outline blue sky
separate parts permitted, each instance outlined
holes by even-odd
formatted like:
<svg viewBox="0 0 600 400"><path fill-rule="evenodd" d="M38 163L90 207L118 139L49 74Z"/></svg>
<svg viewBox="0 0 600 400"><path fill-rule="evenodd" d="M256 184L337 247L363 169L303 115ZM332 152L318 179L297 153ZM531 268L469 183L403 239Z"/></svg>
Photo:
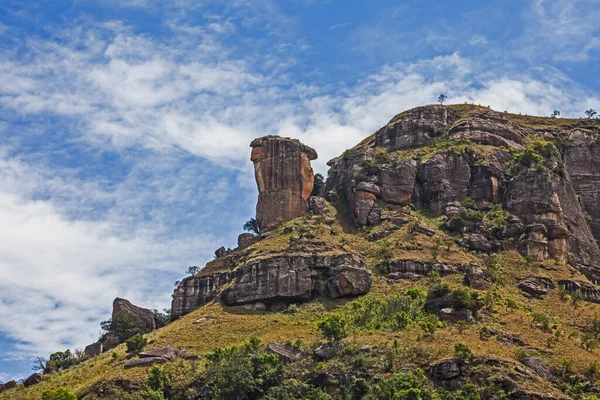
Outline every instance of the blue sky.
<svg viewBox="0 0 600 400"><path fill-rule="evenodd" d="M0 4L0 301L0 380L27 376L33 357L84 346L97 339L100 321L108 318L114 296L125 297L142 306L161 309L169 306L173 285L189 265L203 265L222 244L232 248L244 222L254 214L256 192L248 146L252 139L270 133L296 137L317 149L316 171L326 173L326 161L352 146L404 109L435 101L443 91L452 103L472 102L514 112L548 115L556 108L565 116L581 117L586 108L600 109L600 0L439 1L197 0L154 1L150 0L3 0Z"/></svg>

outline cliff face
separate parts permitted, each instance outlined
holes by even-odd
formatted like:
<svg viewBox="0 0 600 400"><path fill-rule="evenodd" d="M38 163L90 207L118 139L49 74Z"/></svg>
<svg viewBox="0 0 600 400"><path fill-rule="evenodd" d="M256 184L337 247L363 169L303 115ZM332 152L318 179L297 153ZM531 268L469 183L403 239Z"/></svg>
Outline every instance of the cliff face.
<svg viewBox="0 0 600 400"><path fill-rule="evenodd" d="M474 250L505 249L517 246L522 254L536 260L552 258L571 262L591 279L600 279L600 251L596 242L600 235L600 154L598 130L570 126L538 127L528 121L513 121L503 114L477 107L466 112L459 107L427 106L410 110L395 117L369 140L331 161L326 191L330 200L346 198L355 223L360 226L380 225L382 213L412 204L435 215L446 215L449 220L448 228L462 234L466 242L473 241L473 235L482 235L484 243ZM482 221L464 221L475 217L482 217L493 209L503 213L502 226L487 227Z"/></svg>
<svg viewBox="0 0 600 400"><path fill-rule="evenodd" d="M252 149L251 160L254 164L256 181L258 186L259 194L256 212L256 218L261 224L262 229L268 229L283 221L287 221L305 214L308 210L308 200L313 188L314 176L310 161L318 158L315 150L293 139L268 136L253 141L251 145Z"/></svg>

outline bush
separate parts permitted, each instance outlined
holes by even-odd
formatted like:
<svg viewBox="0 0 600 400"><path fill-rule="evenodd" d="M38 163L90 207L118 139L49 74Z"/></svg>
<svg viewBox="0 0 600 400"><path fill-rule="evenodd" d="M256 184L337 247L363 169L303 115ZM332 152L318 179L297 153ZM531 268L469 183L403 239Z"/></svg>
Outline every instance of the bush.
<svg viewBox="0 0 600 400"><path fill-rule="evenodd" d="M243 225L243 229L250 232L254 233L258 235L261 233L261 222L255 218L251 218Z"/></svg>
<svg viewBox="0 0 600 400"><path fill-rule="evenodd" d="M362 170L367 176L371 176L376 175L381 171L381 167L374 161L365 161L361 164Z"/></svg>
<svg viewBox="0 0 600 400"><path fill-rule="evenodd" d="M62 387L55 390L47 390L42 393L42 400L77 400L77 396L66 388Z"/></svg>
<svg viewBox="0 0 600 400"><path fill-rule="evenodd" d="M149 371L149 375L147 381L147 385L150 390L157 391L162 391L166 388L169 388L171 384L170 378L166 375L161 367L157 366L153 366Z"/></svg>
<svg viewBox="0 0 600 400"><path fill-rule="evenodd" d="M467 345L460 343L456 343L454 346L454 357L458 362L465 363L470 362L473 358L473 354L469 347Z"/></svg>
<svg viewBox="0 0 600 400"><path fill-rule="evenodd" d="M105 334L101 340L109 333L115 336L118 340L121 343L134 336L140 334L148 333L149 331L137 318L127 311L122 311L117 313L109 320L101 322L101 327Z"/></svg>
<svg viewBox="0 0 600 400"><path fill-rule="evenodd" d="M318 173L314 175L314 182L313 189L311 195L312 196L321 196L324 194L325 188L325 180L323 175L319 173Z"/></svg>
<svg viewBox="0 0 600 400"><path fill-rule="evenodd" d="M317 324L317 328L320 329L323 334L328 340L333 341L340 340L348 336L348 320L344 316L337 314L328 317L322 320Z"/></svg>
<svg viewBox="0 0 600 400"><path fill-rule="evenodd" d="M351 304L351 311L348 317L350 321L351 326L370 330L383 328L394 329L409 329L420 322L423 318L425 314L422 308L425 300L425 295L423 291L413 288L403 293L389 296L385 298L362 298L356 301Z"/></svg>
<svg viewBox="0 0 600 400"><path fill-rule="evenodd" d="M43 373L50 373L68 369L80 363L86 359L86 355L80 350L76 350L74 354L69 349L51 354L49 360L42 357L37 357L34 362L32 369L35 371L40 371Z"/></svg>
<svg viewBox="0 0 600 400"><path fill-rule="evenodd" d="M472 304L470 291L464 290L459 289L452 292L453 303L453 307L457 309L470 309Z"/></svg>
<svg viewBox="0 0 600 400"><path fill-rule="evenodd" d="M147 343L147 339L145 338L140 334L138 334L126 340L127 353L137 352L143 349L143 348Z"/></svg>

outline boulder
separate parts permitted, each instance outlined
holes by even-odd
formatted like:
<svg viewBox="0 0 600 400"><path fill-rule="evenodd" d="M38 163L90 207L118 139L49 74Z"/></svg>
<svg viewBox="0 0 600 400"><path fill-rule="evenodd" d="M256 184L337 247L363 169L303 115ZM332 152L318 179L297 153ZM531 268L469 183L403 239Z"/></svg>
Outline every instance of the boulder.
<svg viewBox="0 0 600 400"><path fill-rule="evenodd" d="M379 186L381 189L381 198L387 203L403 206L407 206L411 202L413 190L415 184L417 169L417 163L413 160L409 160L394 166L387 166L381 169Z"/></svg>
<svg viewBox="0 0 600 400"><path fill-rule="evenodd" d="M539 358L534 356L532 357L523 358L522 363L533 370L538 375L544 379L548 381L554 381L554 377L552 373L546 364Z"/></svg>
<svg viewBox="0 0 600 400"><path fill-rule="evenodd" d="M167 345L155 349L138 353L139 358L150 358L161 357L168 360L172 360L176 358L177 354L176 349L169 345Z"/></svg>
<svg viewBox="0 0 600 400"><path fill-rule="evenodd" d="M120 344L119 340L118 339L115 335L109 333L109 334L106 335L102 341L102 351L105 352L110 350L114 348Z"/></svg>
<svg viewBox="0 0 600 400"><path fill-rule="evenodd" d="M446 388L452 390L460 388L465 382L463 375L465 367L453 359L447 359L431 364L426 371L433 381Z"/></svg>
<svg viewBox="0 0 600 400"><path fill-rule="evenodd" d="M251 160L254 164L256 180L259 192L259 196L256 211L256 219L260 221L263 229L267 230L278 224L306 214L308 210L308 201L314 185L314 174L309 161L318 158L315 150L301 143L297 140L275 136L268 136L254 140L251 144L252 149Z"/></svg>
<svg viewBox="0 0 600 400"><path fill-rule="evenodd" d="M319 216L325 215L328 213L328 209L326 204L326 200L322 197L315 196L311 196L309 199L309 207L313 214Z"/></svg>
<svg viewBox="0 0 600 400"><path fill-rule="evenodd" d="M237 272L225 272L202 276L193 276L184 278L175 290L172 296L172 308L171 318L173 321L181 316L190 312L200 306L214 299L221 289L233 280L237 276Z"/></svg>
<svg viewBox="0 0 600 400"><path fill-rule="evenodd" d="M556 288L551 279L543 277L528 277L519 283L518 287L530 297L539 298L543 297L550 289Z"/></svg>
<svg viewBox="0 0 600 400"><path fill-rule="evenodd" d="M256 235L252 233L243 233L239 235L237 240L238 248L245 248L252 244L256 238Z"/></svg>
<svg viewBox="0 0 600 400"><path fill-rule="evenodd" d="M486 289L488 285L485 280L486 275L484 270L477 266L472 265L468 267L465 276L465 280L469 286L473 288L473 289L482 290Z"/></svg>
<svg viewBox="0 0 600 400"><path fill-rule="evenodd" d="M442 277L451 274L458 273L463 266L461 265L450 265L439 263L434 263L409 259L396 259L376 265L375 269L384 275L388 275L394 273L398 273L413 276L425 276L431 272L434 271L438 272Z"/></svg>
<svg viewBox="0 0 600 400"><path fill-rule="evenodd" d="M436 231L423 225L415 225L412 230L415 232L417 232L425 235L431 237L435 235Z"/></svg>
<svg viewBox="0 0 600 400"><path fill-rule="evenodd" d="M435 298L427 300L424 305L424 310L429 313L436 314L440 312L440 310L444 309L451 308L453 303L453 298L452 293L447 293L440 297Z"/></svg>
<svg viewBox="0 0 600 400"><path fill-rule="evenodd" d="M439 311L438 315L441 321L449 322L452 323L456 323L460 321L464 321L468 322L472 321L472 314L470 310L466 309L444 308Z"/></svg>
<svg viewBox="0 0 600 400"><path fill-rule="evenodd" d="M202 317L192 322L195 324L201 324L209 321L213 318L207 317Z"/></svg>
<svg viewBox="0 0 600 400"><path fill-rule="evenodd" d="M498 147L504 147L519 150L524 149L523 142L523 134L519 128L505 118L502 114L489 110L485 110L476 114L472 115L453 126L449 133L452 139L467 139L481 144Z"/></svg>
<svg viewBox="0 0 600 400"><path fill-rule="evenodd" d="M484 236L478 233L471 233L466 236L463 242L465 247L472 251L487 253L491 252L493 249L492 243Z"/></svg>
<svg viewBox="0 0 600 400"><path fill-rule="evenodd" d="M14 379L3 384L4 387L4 391L12 389L17 387L17 383Z"/></svg>
<svg viewBox="0 0 600 400"><path fill-rule="evenodd" d="M127 369L139 367L147 367L158 364L162 364L168 361L168 360L162 357L149 357L145 358L141 358L132 360L125 361L124 368Z"/></svg>
<svg viewBox="0 0 600 400"><path fill-rule="evenodd" d="M278 355L282 361L296 361L304 357L305 353L301 351L301 349L291 344L273 343L269 343L266 348L266 352Z"/></svg>
<svg viewBox="0 0 600 400"><path fill-rule="evenodd" d="M224 257L227 253L227 249L223 246L221 247L215 251L215 258L219 259L220 258Z"/></svg>
<svg viewBox="0 0 600 400"><path fill-rule="evenodd" d="M324 361L329 359L342 350L347 346L347 342L343 341L333 341L335 342L326 343L319 346L315 349L314 354L315 358L319 361Z"/></svg>
<svg viewBox="0 0 600 400"><path fill-rule="evenodd" d="M27 387L38 384L39 383L43 380L43 375L39 373L35 373L31 375L26 379L24 380L23 384L26 388Z"/></svg>

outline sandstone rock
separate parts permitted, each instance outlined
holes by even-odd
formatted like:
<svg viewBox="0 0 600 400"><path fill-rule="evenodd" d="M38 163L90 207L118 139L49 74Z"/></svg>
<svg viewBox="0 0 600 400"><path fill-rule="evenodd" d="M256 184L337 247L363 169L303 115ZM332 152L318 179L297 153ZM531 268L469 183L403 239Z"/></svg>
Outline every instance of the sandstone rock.
<svg viewBox="0 0 600 400"><path fill-rule="evenodd" d="M203 304L212 300L218 293L221 288L233 280L238 275L234 272L226 272L222 273L216 273L211 275L196 277L188 277L182 280L172 296L172 320L175 320L181 316L188 313Z"/></svg>
<svg viewBox="0 0 600 400"><path fill-rule="evenodd" d="M462 266L454 265L449 265L438 263L433 263L408 259L398 259L385 262L376 266L376 270L386 275L393 273L410 274L417 276L425 276L432 271L436 271L442 276L457 273Z"/></svg>
<svg viewBox="0 0 600 400"><path fill-rule="evenodd" d="M536 372L539 376L548 381L554 381L554 377L547 365L538 357L527 357L522 360L522 363L530 368Z"/></svg>
<svg viewBox="0 0 600 400"><path fill-rule="evenodd" d="M529 277L519 283L518 287L524 292L531 297L540 298L547 294L549 290L555 288L555 286L551 279L542 277Z"/></svg>
<svg viewBox="0 0 600 400"><path fill-rule="evenodd" d="M335 341L330 343L326 343L321 345L315 349L314 354L315 358L319 361L324 361L329 359L342 350L348 345L345 341Z"/></svg>
<svg viewBox="0 0 600 400"><path fill-rule="evenodd" d="M313 214L318 216L325 215L328 213L328 209L326 204L326 200L322 197L312 196L309 199L309 207Z"/></svg>
<svg viewBox="0 0 600 400"><path fill-rule="evenodd" d="M209 321L213 318L207 317L202 317L194 321L194 324L201 324Z"/></svg>
<svg viewBox="0 0 600 400"><path fill-rule="evenodd" d="M143 358L125 361L124 368L127 369L139 367L147 367L158 364L162 364L168 361L168 360L162 357L150 357L146 358Z"/></svg>
<svg viewBox="0 0 600 400"><path fill-rule="evenodd" d="M582 296L584 300L595 303L600 303L600 290L594 285L588 282L577 281L573 280L559 280L558 285L562 287L571 294L578 293Z"/></svg>
<svg viewBox="0 0 600 400"><path fill-rule="evenodd" d="M410 160L399 165L383 168L380 175L381 179L379 186L381 189L381 196L386 203L404 206L410 204L412 198L412 194L416 178L417 166L415 160Z"/></svg>
<svg viewBox="0 0 600 400"><path fill-rule="evenodd" d="M471 116L453 126L450 132L450 137L454 139L460 138L470 140L481 144L499 147L511 148L520 150L524 149L523 142L523 135L518 127L513 124L500 114L489 110Z"/></svg>
<svg viewBox="0 0 600 400"><path fill-rule="evenodd" d="M256 235L252 233L243 233L238 236L237 242L238 244L238 248L243 248L247 247L253 243L256 238Z"/></svg>
<svg viewBox="0 0 600 400"><path fill-rule="evenodd" d="M269 343L266 348L266 352L278 355L281 360L286 361L296 361L304 357L305 353L301 351L299 347L289 344L273 343Z"/></svg>
<svg viewBox="0 0 600 400"><path fill-rule="evenodd" d="M256 217L261 223L262 229L268 229L283 221L286 221L305 214L308 210L307 202L313 189L314 177L310 162L318 157L315 150L295 140L276 136L267 136L256 140L251 143L252 151L251 160L254 164L256 181L258 186L259 196L256 213Z"/></svg>
<svg viewBox="0 0 600 400"><path fill-rule="evenodd" d="M388 147L392 150L410 148L421 146L430 143L435 137L439 136L445 132L447 128L456 118L452 110L443 106L426 106L412 109L396 116L384 127L377 131L375 142L376 146L384 146Z"/></svg>
<svg viewBox="0 0 600 400"><path fill-rule="evenodd" d="M120 344L119 340L118 339L115 335L109 333L109 334L106 335L102 341L102 351L105 352L110 350L114 348Z"/></svg>
<svg viewBox="0 0 600 400"><path fill-rule="evenodd" d="M85 347L84 352L87 356L92 357L102 354L103 350L103 343L101 342L96 342Z"/></svg>
<svg viewBox="0 0 600 400"><path fill-rule="evenodd" d="M482 235L478 233L472 233L465 236L464 245L470 250L480 252L488 253L492 251L493 247L491 242L487 238Z"/></svg>
<svg viewBox="0 0 600 400"><path fill-rule="evenodd" d="M362 260L351 254L343 254L334 256L287 256L275 257L241 267L238 272L237 280L226 291L222 293L221 300L225 305L239 305L259 302L270 303L284 301L289 302L306 301L318 295L326 295L333 298L349 295L358 295L366 293L370 289L371 283L370 272L366 269Z"/></svg>
<svg viewBox="0 0 600 400"><path fill-rule="evenodd" d="M35 373L31 375L26 379L24 380L23 384L26 388L27 387L38 384L39 383L43 380L43 375L39 373Z"/></svg>
<svg viewBox="0 0 600 400"><path fill-rule="evenodd" d="M413 231L416 232L423 234L430 237L434 236L436 232L435 231L435 230L429 228L423 225L416 225L413 227Z"/></svg>
<svg viewBox="0 0 600 400"><path fill-rule="evenodd" d="M424 305L424 310L429 313L436 314L440 312L440 310L452 307L453 301L453 297L451 293L448 293L443 296L427 300Z"/></svg>
<svg viewBox="0 0 600 400"><path fill-rule="evenodd" d="M13 389L17 387L17 383L14 379L3 384L5 392L7 390Z"/></svg>
<svg viewBox="0 0 600 400"><path fill-rule="evenodd" d="M469 266L465 276L465 280L473 289L482 290L486 289L488 285L485 281L485 271L477 266Z"/></svg>
<svg viewBox="0 0 600 400"><path fill-rule="evenodd" d="M376 184L368 182L359 182L356 187L357 192L358 191L362 191L366 192L371 193L377 196L381 193L380 189Z"/></svg>
<svg viewBox="0 0 600 400"><path fill-rule="evenodd" d="M440 320L452 323L456 323L460 321L465 321L470 322L472 319L471 311L467 309L444 308L439 311L439 316Z"/></svg>
<svg viewBox="0 0 600 400"><path fill-rule="evenodd" d="M391 235L395 231L391 230L381 230L374 232L369 235L368 238L371 241L376 241L387 237Z"/></svg>
<svg viewBox="0 0 600 400"><path fill-rule="evenodd" d="M171 360L175 359L177 354L175 349L171 345L167 345L152 350L146 351L141 352L138 354L139 358L150 358L161 357L167 360Z"/></svg>
<svg viewBox="0 0 600 400"><path fill-rule="evenodd" d="M467 158L462 155L452 155L444 153L438 153L432 157L427 161L420 165L415 188L416 202L417 204L435 214L445 214L448 207L454 204L459 204L464 201L468 194L468 188L471 177L470 167Z"/></svg>
<svg viewBox="0 0 600 400"><path fill-rule="evenodd" d="M375 204L376 198L374 194L368 192L362 191L357 191L355 195L354 210L353 212L355 220L358 225L365 226L369 224L369 216Z"/></svg>
<svg viewBox="0 0 600 400"><path fill-rule="evenodd" d="M464 372L464 366L460 365L455 359L446 359L433 364L428 367L427 373L435 382L448 389L453 390L460 388L465 382L462 376Z"/></svg>
<svg viewBox="0 0 600 400"><path fill-rule="evenodd" d="M157 328L154 312L150 310L133 305L132 303L125 299L116 298L113 303L113 307L112 318L115 318L115 315L122 313L127 313L131 315L142 326L143 326L146 332L149 332Z"/></svg>
<svg viewBox="0 0 600 400"><path fill-rule="evenodd" d="M223 246L221 247L215 251L215 258L220 258L224 257L227 253L227 249Z"/></svg>

